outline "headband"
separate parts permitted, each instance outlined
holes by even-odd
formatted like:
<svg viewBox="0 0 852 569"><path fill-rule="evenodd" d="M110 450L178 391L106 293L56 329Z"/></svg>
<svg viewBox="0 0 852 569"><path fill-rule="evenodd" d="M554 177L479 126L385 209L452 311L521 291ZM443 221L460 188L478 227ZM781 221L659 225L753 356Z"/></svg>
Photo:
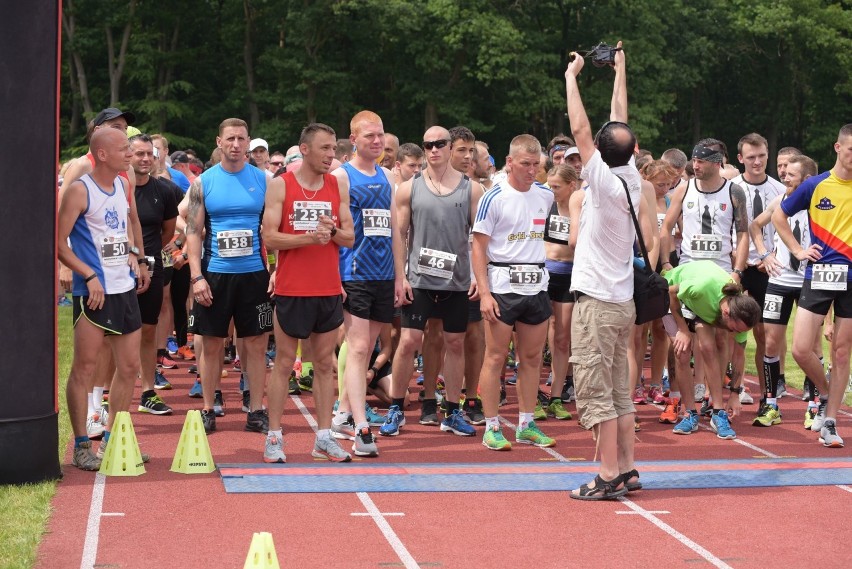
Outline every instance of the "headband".
<svg viewBox="0 0 852 569"><path fill-rule="evenodd" d="M719 164L723 163L723 155L720 150L716 150L700 145L696 145L693 150L692 155L692 159L696 159Z"/></svg>

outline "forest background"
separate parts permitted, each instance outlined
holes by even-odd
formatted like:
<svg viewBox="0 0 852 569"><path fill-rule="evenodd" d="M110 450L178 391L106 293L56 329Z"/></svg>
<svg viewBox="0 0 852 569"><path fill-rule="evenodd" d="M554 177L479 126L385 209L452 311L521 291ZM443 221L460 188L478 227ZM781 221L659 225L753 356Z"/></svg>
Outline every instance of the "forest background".
<svg viewBox="0 0 852 569"><path fill-rule="evenodd" d="M173 150L192 147L205 159L214 147L218 124L228 116L246 119L252 136L268 139L272 150L286 151L309 121L325 122L346 138L349 118L364 107L381 115L386 129L405 141L419 142L426 127L466 125L490 145L499 167L512 137L526 131L546 143L555 133L570 133L565 110L564 72L569 51L586 51L599 42L623 41L627 58L630 121L642 145L657 156L667 148L677 146L688 153L698 138L715 137L727 142L736 165L736 144L741 135L756 130L769 140L771 158L780 146L797 146L827 169L835 162L832 146L841 125L852 121L852 1L808 0L615 0L594 2L578 0L190 0L167 2L149 0L63 0L60 133L63 158L79 155L85 148L86 123L102 108L113 105L134 112L142 132L166 134ZM580 77L581 93L594 126L608 119L613 72L587 65Z"/></svg>

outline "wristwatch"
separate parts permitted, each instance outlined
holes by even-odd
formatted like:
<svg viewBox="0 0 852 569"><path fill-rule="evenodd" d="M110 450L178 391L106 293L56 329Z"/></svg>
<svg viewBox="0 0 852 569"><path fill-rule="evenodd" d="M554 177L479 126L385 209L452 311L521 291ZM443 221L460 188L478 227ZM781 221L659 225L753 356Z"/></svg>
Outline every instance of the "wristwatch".
<svg viewBox="0 0 852 569"><path fill-rule="evenodd" d="M732 270L732 272L737 274L742 280L743 276L743 271L735 268L735 269Z"/></svg>
<svg viewBox="0 0 852 569"><path fill-rule="evenodd" d="M728 387L731 392L740 395L744 390L745 389L741 386L735 387L733 385L729 385Z"/></svg>
<svg viewBox="0 0 852 569"><path fill-rule="evenodd" d="M144 265L148 266L149 262L147 257L143 256L139 256L141 257L138 257L137 261L139 265Z"/></svg>
<svg viewBox="0 0 852 569"><path fill-rule="evenodd" d="M135 246L131 246L129 249L129 252L137 256L140 256L140 250L139 248Z"/></svg>

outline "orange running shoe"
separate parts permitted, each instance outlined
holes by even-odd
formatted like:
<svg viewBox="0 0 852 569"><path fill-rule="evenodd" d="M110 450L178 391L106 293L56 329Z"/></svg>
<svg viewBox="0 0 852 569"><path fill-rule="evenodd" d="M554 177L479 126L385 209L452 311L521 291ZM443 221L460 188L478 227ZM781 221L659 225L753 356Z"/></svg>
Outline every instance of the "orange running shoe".
<svg viewBox="0 0 852 569"><path fill-rule="evenodd" d="M669 399L664 410L659 417L659 423L677 424L681 410L681 402L679 398L669 398Z"/></svg>
<svg viewBox="0 0 852 569"><path fill-rule="evenodd" d="M187 345L179 347L176 357L183 360L195 360L195 356L193 350Z"/></svg>

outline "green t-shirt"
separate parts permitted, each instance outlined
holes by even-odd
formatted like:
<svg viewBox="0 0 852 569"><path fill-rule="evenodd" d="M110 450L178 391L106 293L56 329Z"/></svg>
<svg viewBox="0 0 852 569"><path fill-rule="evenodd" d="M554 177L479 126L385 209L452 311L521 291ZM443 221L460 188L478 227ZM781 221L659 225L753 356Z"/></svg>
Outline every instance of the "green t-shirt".
<svg viewBox="0 0 852 569"><path fill-rule="evenodd" d="M670 285L679 285L677 296L682 305L694 313L704 322L713 325L721 316L720 303L724 296L722 292L723 286L731 281L729 274L711 260L702 260L688 262L677 267L666 273L665 278Z"/></svg>

